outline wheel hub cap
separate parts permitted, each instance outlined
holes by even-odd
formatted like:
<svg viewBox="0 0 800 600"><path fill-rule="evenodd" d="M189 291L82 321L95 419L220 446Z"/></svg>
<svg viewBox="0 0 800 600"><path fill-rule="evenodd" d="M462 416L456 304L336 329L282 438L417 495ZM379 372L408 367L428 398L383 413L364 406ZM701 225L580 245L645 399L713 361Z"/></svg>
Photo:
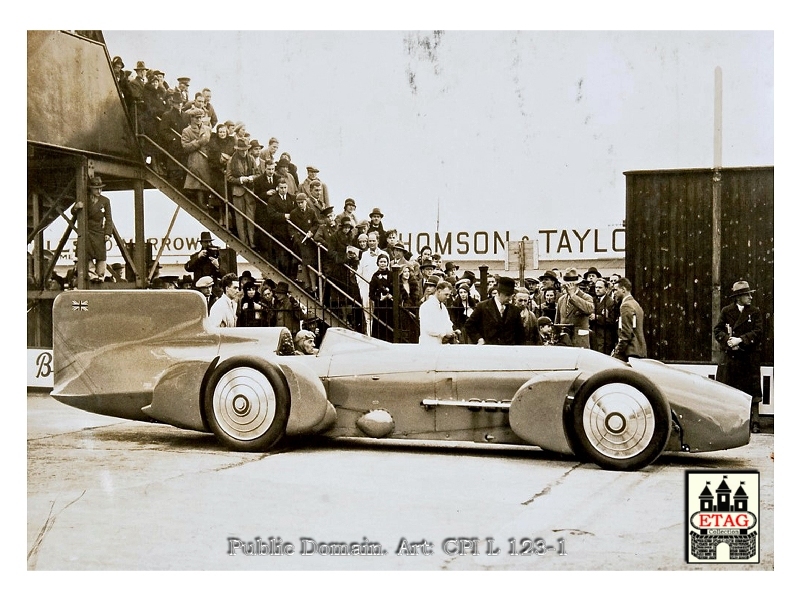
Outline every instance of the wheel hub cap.
<svg viewBox="0 0 800 600"><path fill-rule="evenodd" d="M214 414L220 427L227 435L243 441L255 439L264 434L269 428L274 420L276 409L276 399L272 386L264 374L257 370L249 367L235 367L221 377L214 390L213 403Z"/></svg>
<svg viewBox="0 0 800 600"><path fill-rule="evenodd" d="M591 445L599 452L607 457L623 459L633 457L644 451L652 439L655 432L655 418L651 403L641 391L628 384L615 383L599 387L589 398L584 408L583 419L584 430Z"/></svg>

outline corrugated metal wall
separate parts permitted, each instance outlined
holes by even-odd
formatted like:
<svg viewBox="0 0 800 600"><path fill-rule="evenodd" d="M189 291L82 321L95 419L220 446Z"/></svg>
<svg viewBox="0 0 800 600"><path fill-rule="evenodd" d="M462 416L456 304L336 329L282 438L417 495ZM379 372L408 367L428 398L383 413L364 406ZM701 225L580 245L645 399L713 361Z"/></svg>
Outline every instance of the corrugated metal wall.
<svg viewBox="0 0 800 600"><path fill-rule="evenodd" d="M689 361L708 362L712 360L712 169L626 172L626 274L633 284L633 293L645 312L645 331L649 356L663 361ZM731 302L727 297L734 282L745 278L757 291L753 302L761 309L765 319L764 364L772 364L774 359L773 331L774 299L774 167L723 168L721 172L722 236L721 277L723 305Z"/></svg>

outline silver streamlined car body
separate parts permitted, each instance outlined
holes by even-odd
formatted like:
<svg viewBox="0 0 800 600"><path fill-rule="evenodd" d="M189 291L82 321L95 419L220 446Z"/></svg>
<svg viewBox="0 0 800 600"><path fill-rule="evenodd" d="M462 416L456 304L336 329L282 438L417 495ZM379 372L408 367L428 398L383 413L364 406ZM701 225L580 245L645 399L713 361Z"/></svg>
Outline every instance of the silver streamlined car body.
<svg viewBox="0 0 800 600"><path fill-rule="evenodd" d="M295 356L290 332L283 328L210 328L204 299L198 292L181 290L75 291L61 293L54 302L54 398L64 403L92 412L123 418L159 422L183 428L214 433L223 443L237 450L266 451L287 435L314 434L329 436L463 441L532 445L589 460L607 469L630 470L647 466L664 451L713 451L743 446L749 442L749 396L721 383L650 360L631 360L630 365L587 349L531 346L427 346L391 344L344 329L329 328L317 356Z"/></svg>

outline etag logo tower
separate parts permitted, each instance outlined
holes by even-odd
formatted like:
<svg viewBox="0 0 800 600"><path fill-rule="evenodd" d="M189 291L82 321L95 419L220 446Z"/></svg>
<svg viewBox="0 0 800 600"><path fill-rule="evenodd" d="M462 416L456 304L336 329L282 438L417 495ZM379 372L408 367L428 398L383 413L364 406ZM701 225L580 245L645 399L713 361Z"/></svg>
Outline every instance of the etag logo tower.
<svg viewBox="0 0 800 600"><path fill-rule="evenodd" d="M686 499L687 529L687 563L760 563L759 515L759 473L751 471L726 472L712 471L687 472Z"/></svg>

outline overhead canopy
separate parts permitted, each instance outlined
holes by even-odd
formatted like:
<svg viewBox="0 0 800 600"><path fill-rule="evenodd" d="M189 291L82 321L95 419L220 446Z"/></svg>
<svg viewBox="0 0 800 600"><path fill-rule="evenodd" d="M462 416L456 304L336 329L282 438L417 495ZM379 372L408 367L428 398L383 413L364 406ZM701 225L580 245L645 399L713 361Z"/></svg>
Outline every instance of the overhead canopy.
<svg viewBox="0 0 800 600"><path fill-rule="evenodd" d="M105 46L88 38L60 31L27 31L28 78L27 83L27 141L72 150L137 161L141 160L137 145L115 82Z"/></svg>

